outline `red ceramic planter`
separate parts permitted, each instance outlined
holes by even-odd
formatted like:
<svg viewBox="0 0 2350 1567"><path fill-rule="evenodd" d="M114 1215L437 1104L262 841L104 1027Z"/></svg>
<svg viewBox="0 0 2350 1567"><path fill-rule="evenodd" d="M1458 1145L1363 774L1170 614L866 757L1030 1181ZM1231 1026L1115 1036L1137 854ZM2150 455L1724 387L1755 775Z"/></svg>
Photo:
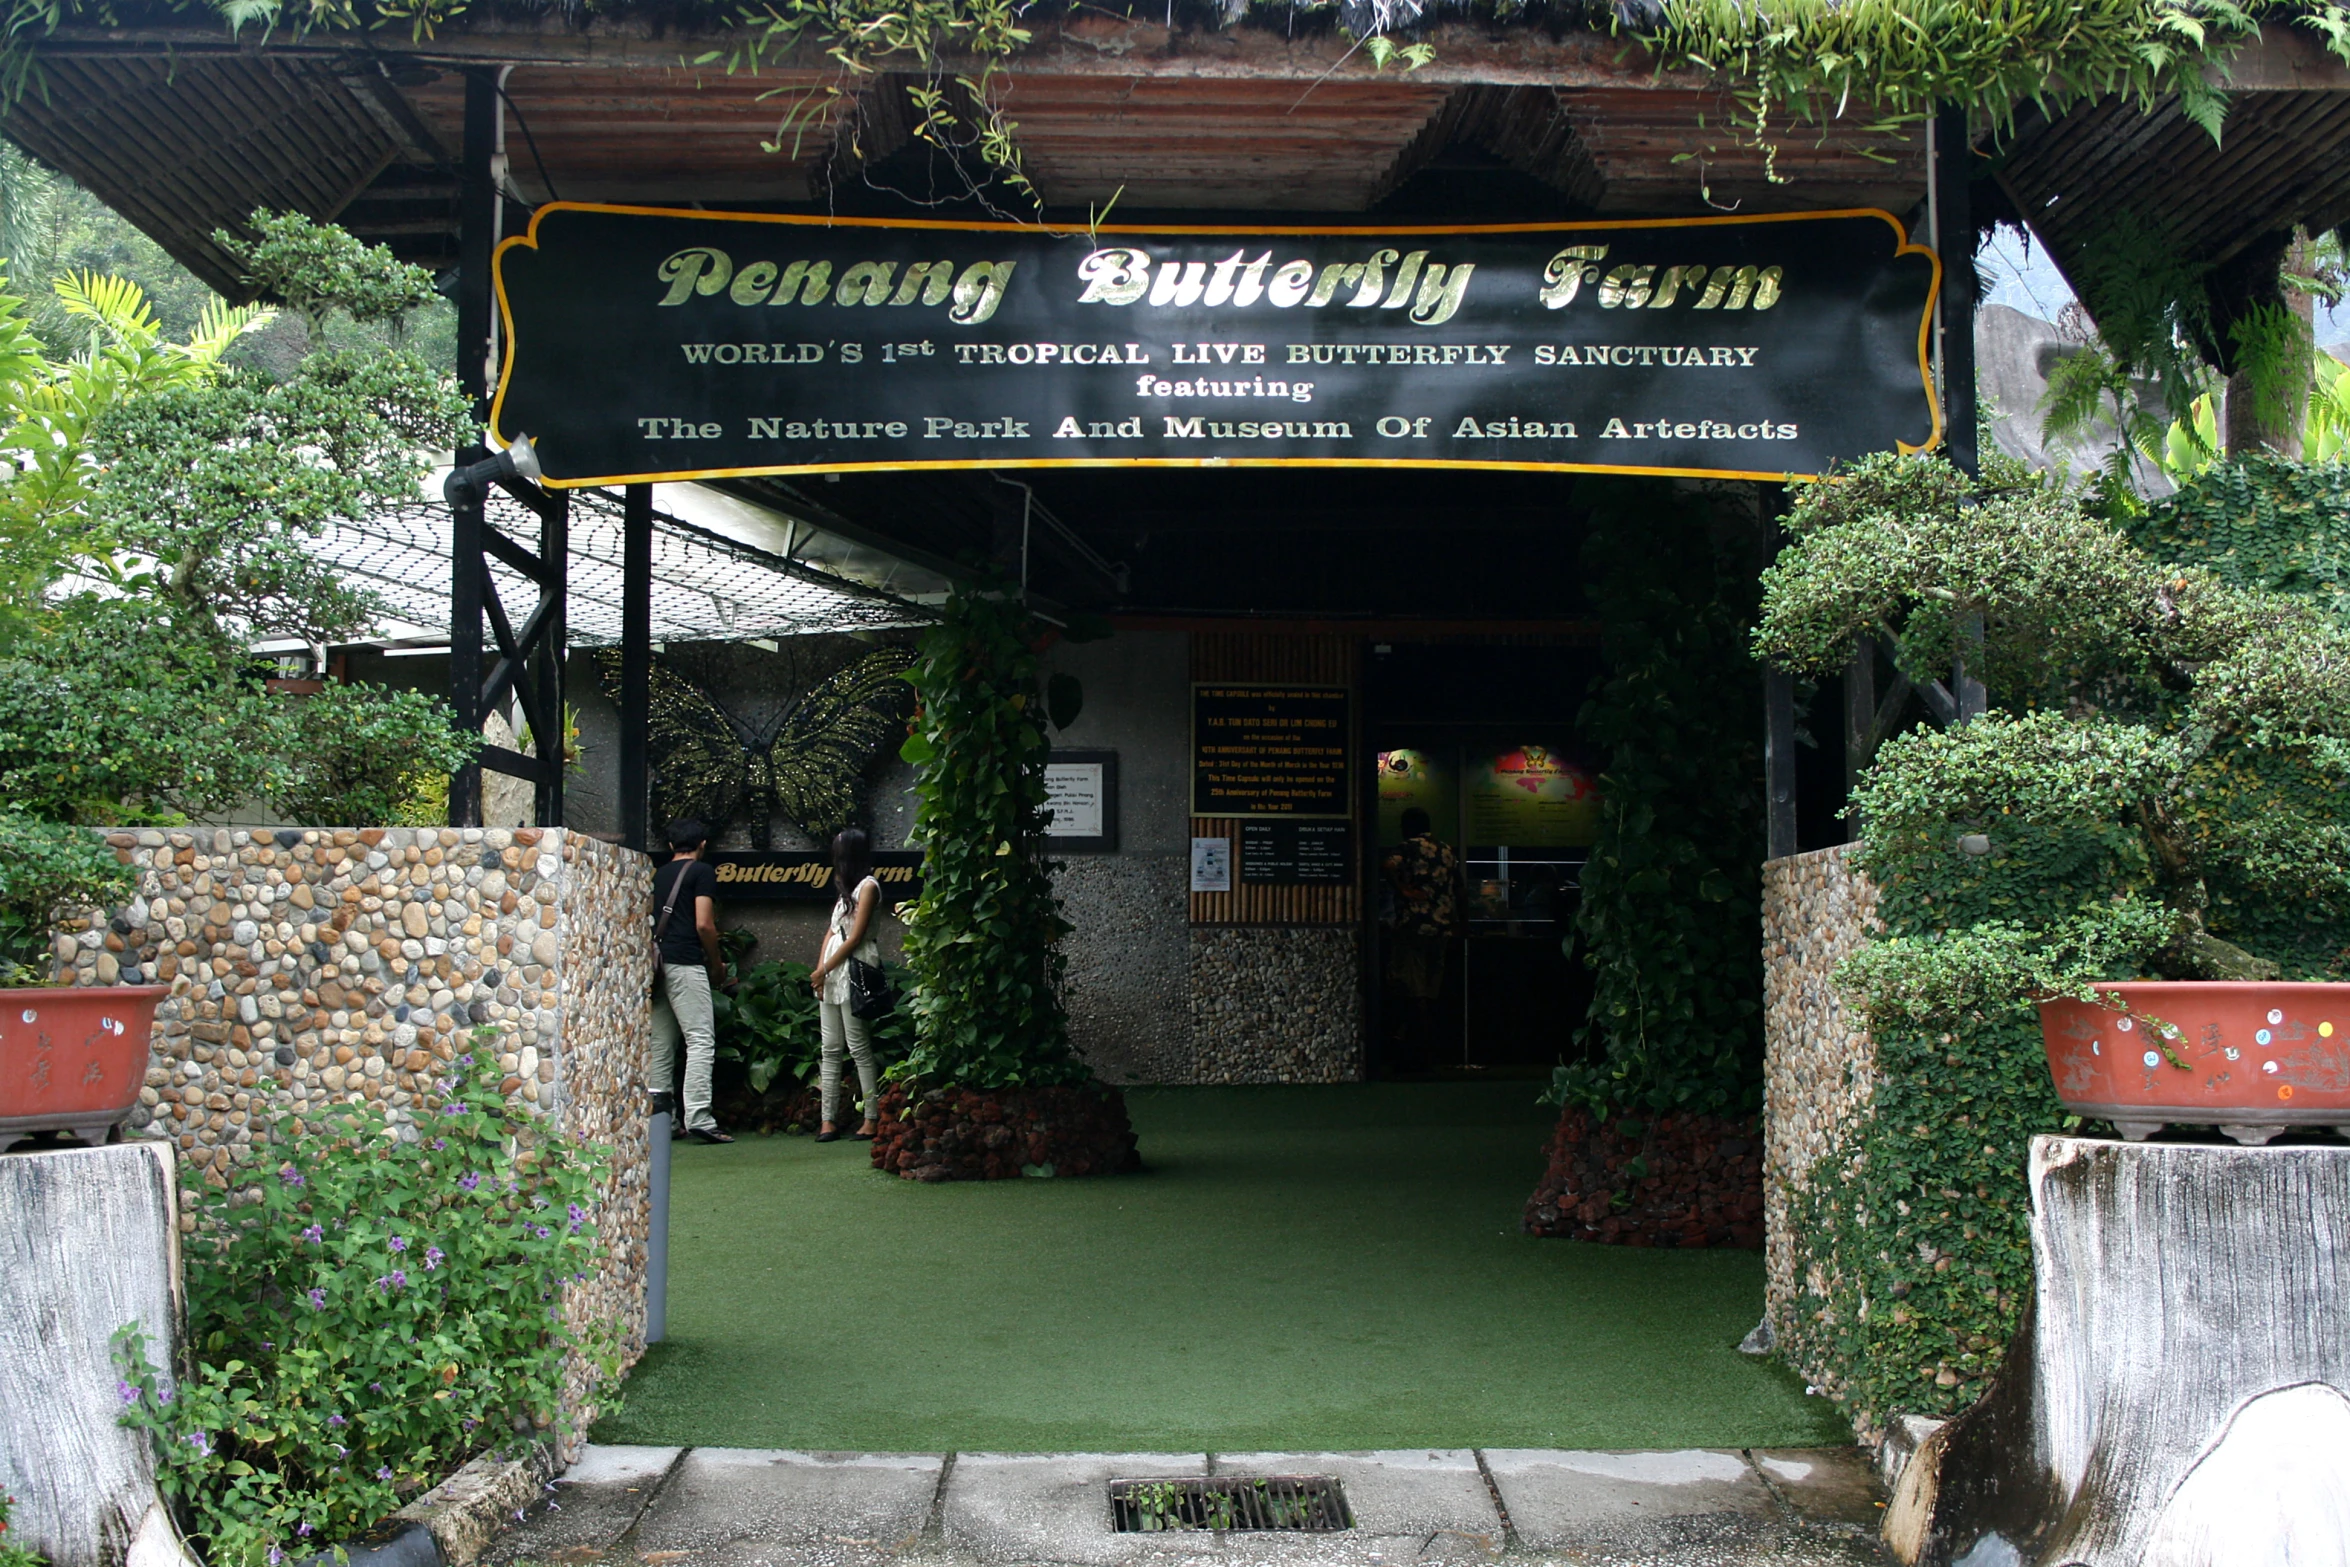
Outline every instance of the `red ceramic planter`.
<svg viewBox="0 0 2350 1567"><path fill-rule="evenodd" d="M2330 1126L2350 1136L2350 984L2142 981L2098 986L2123 1002L2118 1009L2063 998L2040 1003L2047 1059L2061 1101L2076 1114L2112 1121L2125 1138L2139 1141L2168 1124L2216 1125L2240 1143L2262 1144L2289 1126Z"/></svg>
<svg viewBox="0 0 2350 1567"><path fill-rule="evenodd" d="M129 1115L145 1082L155 1010L169 985L0 989L0 1152L37 1130L69 1130L93 1146Z"/></svg>

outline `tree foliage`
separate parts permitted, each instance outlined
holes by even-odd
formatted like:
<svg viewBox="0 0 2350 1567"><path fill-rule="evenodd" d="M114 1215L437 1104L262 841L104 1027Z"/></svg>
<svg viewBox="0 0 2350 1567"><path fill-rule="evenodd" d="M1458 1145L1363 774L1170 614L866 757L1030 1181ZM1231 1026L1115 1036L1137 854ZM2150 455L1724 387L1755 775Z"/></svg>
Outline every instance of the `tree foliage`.
<svg viewBox="0 0 2350 1567"><path fill-rule="evenodd" d="M0 610L0 809L50 822L108 824L168 820L264 799L304 821L385 819L418 773L461 765L474 743L452 732L439 705L412 693L349 685L306 700L268 693L249 647L267 637L321 644L363 630L383 607L320 561L309 545L326 527L416 503L428 451L459 444L467 411L446 376L407 354L321 352L283 382L223 360L230 345L268 320L262 310L210 306L187 341L167 342L140 288L124 279L78 276L59 280L57 296L93 333L90 350L62 363L43 354L19 297L0 295L1 524L12 547ZM308 308L386 309L388 257L354 266L348 238L315 249L311 272L286 262L278 281ZM416 268L399 281L412 297L426 284Z"/></svg>
<svg viewBox="0 0 2350 1567"><path fill-rule="evenodd" d="M920 643L920 659L909 676L921 706L901 756L918 768L916 832L924 853L923 896L907 909L906 959L915 979L916 1043L894 1075L979 1089L1081 1082L1092 1074L1070 1049L1059 991L1064 964L1057 942L1067 932L1041 851L1045 824L1045 764L1049 750L1035 642L1043 629L1018 599L965 589L954 593Z"/></svg>
<svg viewBox="0 0 2350 1567"><path fill-rule="evenodd" d="M1753 689L1758 670L1746 648L1752 593L1742 562L1721 556L1704 503L1685 496L1661 505L1653 489L1603 489L1584 558L1603 614L1607 672L1577 721L1580 732L1604 749L1600 835L1585 865L1575 930L1595 979L1594 1001L1579 1040L1587 1059L1558 1069L1548 1099L1594 1111L1745 1113L1759 1100L1761 967L1757 942L1762 813L1761 760L1747 705L1733 694Z"/></svg>

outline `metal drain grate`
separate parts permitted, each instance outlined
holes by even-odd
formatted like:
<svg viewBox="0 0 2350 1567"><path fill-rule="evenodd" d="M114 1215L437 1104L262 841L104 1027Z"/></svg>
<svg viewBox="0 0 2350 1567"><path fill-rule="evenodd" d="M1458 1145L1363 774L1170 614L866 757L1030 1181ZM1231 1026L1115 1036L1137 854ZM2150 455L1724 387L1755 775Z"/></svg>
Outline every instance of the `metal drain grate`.
<svg viewBox="0 0 2350 1567"><path fill-rule="evenodd" d="M1350 1529L1354 1526L1337 1479L1317 1476L1133 1479L1111 1481L1109 1495L1117 1532L1151 1532L1193 1530L1325 1533Z"/></svg>

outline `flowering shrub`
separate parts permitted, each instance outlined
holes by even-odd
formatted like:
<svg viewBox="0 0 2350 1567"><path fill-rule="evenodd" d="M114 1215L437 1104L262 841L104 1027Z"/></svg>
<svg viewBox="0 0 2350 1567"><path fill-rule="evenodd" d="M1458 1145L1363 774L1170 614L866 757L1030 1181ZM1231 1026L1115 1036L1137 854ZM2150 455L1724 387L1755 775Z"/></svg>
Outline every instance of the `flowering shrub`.
<svg viewBox="0 0 2350 1567"><path fill-rule="evenodd" d="M0 1491L0 1567L44 1567L43 1559L13 1543L10 1538L10 1511L14 1499Z"/></svg>
<svg viewBox="0 0 2350 1567"><path fill-rule="evenodd" d="M253 1188L190 1195L201 1217L187 1275L194 1374L180 1383L153 1367L134 1327L117 1336L124 1423L150 1434L162 1487L211 1567L258 1567L358 1536L475 1452L555 1424L567 1354L581 1352L607 1380L618 1370L614 1327L567 1328L559 1315L563 1285L590 1272L603 1251L591 1213L600 1159L525 1117L499 1095L493 1029L482 1029L451 1067L439 1102L395 1126L380 1107L342 1108L306 1127L281 1119L271 1144L282 1151Z"/></svg>

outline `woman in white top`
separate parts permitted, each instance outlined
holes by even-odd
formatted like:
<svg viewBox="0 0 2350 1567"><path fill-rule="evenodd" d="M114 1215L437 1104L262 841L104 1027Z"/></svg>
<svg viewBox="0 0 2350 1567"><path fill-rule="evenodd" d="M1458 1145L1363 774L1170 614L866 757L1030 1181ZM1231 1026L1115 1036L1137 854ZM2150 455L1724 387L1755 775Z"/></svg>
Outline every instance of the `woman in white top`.
<svg viewBox="0 0 2350 1567"><path fill-rule="evenodd" d="M880 896L879 883L871 876L869 839L864 831L847 827L833 839L833 877L836 900L811 980L820 1004L821 1056L820 1088L822 1121L816 1141L827 1142L838 1139L836 1124L844 1049L855 1061L861 1085L863 1121L854 1138L869 1141L877 1129L874 1115L878 1102L877 1078L866 1020L851 1012L848 964L853 959L879 967L881 957L875 924Z"/></svg>

